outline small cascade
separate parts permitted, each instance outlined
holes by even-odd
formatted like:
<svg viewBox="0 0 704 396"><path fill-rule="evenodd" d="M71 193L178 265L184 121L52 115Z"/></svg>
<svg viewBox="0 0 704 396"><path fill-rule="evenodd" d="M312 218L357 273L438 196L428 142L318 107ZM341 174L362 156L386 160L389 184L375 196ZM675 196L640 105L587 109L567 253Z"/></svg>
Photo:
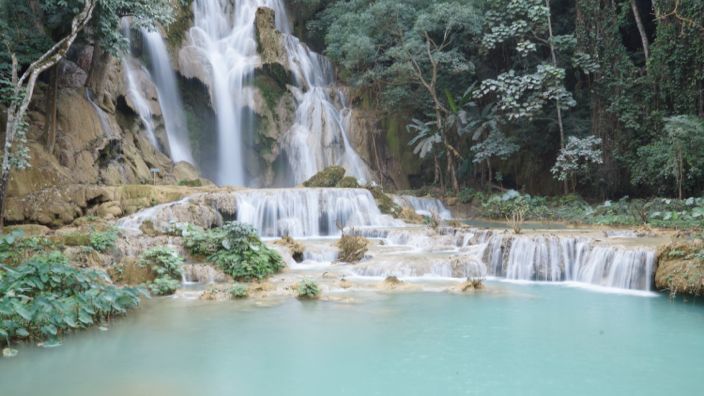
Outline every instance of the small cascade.
<svg viewBox="0 0 704 396"><path fill-rule="evenodd" d="M401 195L393 197L395 203L403 207L407 207L413 209L418 214L422 216L431 216L436 215L443 220L452 220L452 214L444 205L441 200L431 197L417 197L409 195Z"/></svg>
<svg viewBox="0 0 704 396"><path fill-rule="evenodd" d="M381 213L369 191L364 189L272 189L268 190L251 190L234 193L237 207L236 220L253 225L262 237L277 237L288 235L295 237L306 237L339 235L341 229L359 227L390 227L403 225L403 223Z"/></svg>
<svg viewBox="0 0 704 396"><path fill-rule="evenodd" d="M350 122L344 94L334 86L334 74L329 60L312 51L291 34L290 22L283 0L236 0L232 2L217 0L195 0L194 5L194 25L189 32L189 47L195 58L190 61L200 62L204 68L218 124L218 173L215 180L220 184L250 185L254 175L247 175L245 169L244 137L254 130L252 109L256 108L254 98L253 76L261 61L257 49L255 24L257 9L268 8L274 11L276 29L281 33L288 63L295 80L290 87L296 102L295 120L292 127L286 132L281 144L288 160L291 174L290 186L299 184L327 166L343 165L349 174L362 181L369 180L367 167L351 146L346 133Z"/></svg>
<svg viewBox="0 0 704 396"><path fill-rule="evenodd" d="M119 135L115 133L108 119L107 115L103 109L95 103L94 96L90 89L85 89L84 95L85 99L89 102L94 109L96 114L98 117L102 132L103 132L104 136L110 140L114 140L119 138Z"/></svg>
<svg viewBox="0 0 704 396"><path fill-rule="evenodd" d="M175 73L172 68L164 40L158 32L142 30L145 46L151 62L150 66L157 90L158 98L163 116L169 143L169 150L172 161L177 162L183 161L195 164L191 153L189 133L184 110L177 84Z"/></svg>
<svg viewBox="0 0 704 396"><path fill-rule="evenodd" d="M491 238L486 249L485 259L489 275L515 280L534 281L569 281L614 288L650 291L652 286L652 277L656 262L656 255L654 251L645 249L630 249L622 247L605 245L595 245L591 239L566 237L546 236L533 237L517 236L506 238L498 235Z"/></svg>

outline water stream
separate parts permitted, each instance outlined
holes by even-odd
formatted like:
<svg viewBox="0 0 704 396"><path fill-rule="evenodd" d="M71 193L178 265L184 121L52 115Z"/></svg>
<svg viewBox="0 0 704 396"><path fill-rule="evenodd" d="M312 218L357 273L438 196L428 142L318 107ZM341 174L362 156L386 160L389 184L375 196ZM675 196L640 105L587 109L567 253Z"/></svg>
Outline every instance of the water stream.
<svg viewBox="0 0 704 396"><path fill-rule="evenodd" d="M313 52L291 34L290 22L283 0L236 0L232 2L216 0L196 0L194 4L194 25L189 32L189 45L196 49L210 77L209 86L218 126L218 172L216 180L220 184L249 185L256 176L246 174L243 142L245 135L254 133L253 116L252 111L255 107L252 82L255 71L262 63L257 50L255 23L256 13L259 8L266 7L274 10L277 30L281 32L290 67L295 79L290 87L297 103L293 128L284 133L283 149L286 153L293 178L287 185L291 186L300 183L327 166L339 164L345 166L349 174L361 180L368 180L368 170L348 141L347 132L349 121L346 116L349 112L344 106L346 101L342 92L334 86L332 66L325 58Z"/></svg>

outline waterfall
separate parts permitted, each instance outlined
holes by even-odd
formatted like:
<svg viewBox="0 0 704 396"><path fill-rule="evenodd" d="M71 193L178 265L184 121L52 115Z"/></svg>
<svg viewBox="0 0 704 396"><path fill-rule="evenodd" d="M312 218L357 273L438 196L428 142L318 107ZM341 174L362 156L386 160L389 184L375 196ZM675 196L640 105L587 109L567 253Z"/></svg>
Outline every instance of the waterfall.
<svg viewBox="0 0 704 396"><path fill-rule="evenodd" d="M149 56L152 73L154 77L159 101L164 119L167 134L169 142L169 149L172 161L177 162L185 161L194 164L190 148L189 133L184 111L174 72L171 66L168 53L163 38L158 32L142 30L145 45Z"/></svg>
<svg viewBox="0 0 704 396"><path fill-rule="evenodd" d="M151 111L148 102L143 93L142 87L138 85L138 78L135 74L139 72L149 75L141 66L138 60L133 57L131 53L131 44L130 23L129 18L126 17L121 20L121 28L123 36L127 39L127 46L128 50L121 60L126 86L126 95L128 99L137 113L146 131L148 140L155 148L159 149L159 145L154 130L154 124Z"/></svg>
<svg viewBox="0 0 704 396"><path fill-rule="evenodd" d="M152 118L152 114L146 99L144 97L142 92L137 83L135 74L140 68L132 57L127 54L122 60L124 75L127 88L126 94L137 113L146 131L149 142L158 149L159 146L154 131L154 127Z"/></svg>
<svg viewBox="0 0 704 396"><path fill-rule="evenodd" d="M650 291L652 287L652 277L656 262L656 255L654 251L647 249L594 244L591 239L585 238L546 236L538 236L534 237L522 236L507 238L498 235L490 238L485 255L488 268L488 274L513 280L536 281L561 281L576 282L614 288Z"/></svg>
<svg viewBox="0 0 704 396"><path fill-rule="evenodd" d="M443 220L448 220L452 219L452 214L444 205L441 200L431 197L418 197L407 195L402 195L398 196L392 196L395 203L403 207L407 207L413 209L418 214L422 216L431 216L434 214Z"/></svg>
<svg viewBox="0 0 704 396"><path fill-rule="evenodd" d="M390 227L403 225L403 223L381 213L369 191L364 189L271 189L244 191L234 193L237 204L237 220L254 226L262 237L274 237L288 235L297 237L340 235L340 228L369 227Z"/></svg>
<svg viewBox="0 0 704 396"><path fill-rule="evenodd" d="M288 159L292 177L290 186L299 184L327 166L339 164L345 167L350 175L364 181L369 179L366 166L351 146L347 137L347 129L349 125L348 109L344 108L346 101L342 92L333 86L334 81L332 67L325 58L313 52L291 34L290 21L282 0L236 0L232 2L220 0L195 0L194 5L194 25L189 32L190 44L209 75L208 83L218 125L218 173L215 180L220 184L247 185L250 181L245 173L243 140L245 133L254 133L252 109L255 108L252 81L255 69L262 64L257 51L255 24L256 13L259 8L266 7L274 10L277 30L282 34L285 51L295 79L295 86L290 87L296 102L295 121L280 143Z"/></svg>

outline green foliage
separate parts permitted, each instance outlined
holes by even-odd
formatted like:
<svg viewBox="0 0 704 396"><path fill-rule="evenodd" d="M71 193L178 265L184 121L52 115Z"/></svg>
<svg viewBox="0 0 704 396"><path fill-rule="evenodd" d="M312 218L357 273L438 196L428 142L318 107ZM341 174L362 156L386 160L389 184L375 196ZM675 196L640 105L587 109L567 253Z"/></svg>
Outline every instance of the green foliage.
<svg viewBox="0 0 704 396"><path fill-rule="evenodd" d="M167 277L158 277L152 282L147 285L149 290L152 295L158 296L162 296L171 295L175 293L181 285L181 281Z"/></svg>
<svg viewBox="0 0 704 396"><path fill-rule="evenodd" d="M693 186L700 185L704 180L704 120L695 116L673 116L665 119L665 134L659 139L648 145L639 148L638 152L641 159L641 166L634 168L633 182L646 184L655 187L671 181L675 182L674 188L681 199L685 190L689 191Z"/></svg>
<svg viewBox="0 0 704 396"><path fill-rule="evenodd" d="M248 286L243 284L237 283L235 283L230 290L230 293L233 299L243 299L248 297L249 295L249 290Z"/></svg>
<svg viewBox="0 0 704 396"><path fill-rule="evenodd" d="M0 264L0 333L0 337L9 343L14 340L55 340L71 330L85 328L122 314L139 304L141 291L134 288L117 288L109 283L109 279L105 273L96 269L84 270L71 267L66 258L57 252L46 255L36 256L13 268Z"/></svg>
<svg viewBox="0 0 704 396"><path fill-rule="evenodd" d="M48 252L56 248L55 244L51 241L43 237L35 236L25 237L21 230L15 230L9 234L0 235L0 263L12 266L19 264L30 257L36 254Z"/></svg>
<svg viewBox="0 0 704 396"><path fill-rule="evenodd" d="M313 280L305 279L298 283L297 290L297 295L299 299L316 299L320 297L321 291L318 285Z"/></svg>
<svg viewBox="0 0 704 396"><path fill-rule="evenodd" d="M90 246L94 249L99 252L105 252L114 247L118 236L117 230L114 228L104 231L95 231L90 234Z"/></svg>
<svg viewBox="0 0 704 396"><path fill-rule="evenodd" d="M181 285L181 279L183 259L178 254L175 250L167 247L155 247L149 249L141 254L139 261L139 265L143 267L149 268L155 277L154 281L148 284L149 289L153 295L169 295L174 293Z"/></svg>
<svg viewBox="0 0 704 396"><path fill-rule="evenodd" d="M244 281L261 280L281 271L284 267L283 260L279 254L265 245L258 237L255 229L249 225L237 222L227 222L222 227L206 231L194 226L187 227L183 230L184 244L191 254L208 257L208 260L216 264L224 271L237 280Z"/></svg>
<svg viewBox="0 0 704 396"><path fill-rule="evenodd" d="M601 139L594 136L589 136L583 139L574 136L570 136L566 145L560 152L556 162L551 171L554 177L560 181L566 181L570 179L576 179L576 175L586 175L593 164L602 164L602 152L599 147L601 143ZM576 188L576 181L573 190Z"/></svg>

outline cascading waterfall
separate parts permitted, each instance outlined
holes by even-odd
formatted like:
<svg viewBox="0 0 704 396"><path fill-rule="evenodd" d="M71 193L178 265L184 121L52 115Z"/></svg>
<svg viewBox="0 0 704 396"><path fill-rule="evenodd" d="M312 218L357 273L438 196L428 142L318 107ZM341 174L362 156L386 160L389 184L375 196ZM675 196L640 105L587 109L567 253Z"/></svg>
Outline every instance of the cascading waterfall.
<svg viewBox="0 0 704 396"><path fill-rule="evenodd" d="M334 74L332 65L326 58L312 51L293 36L284 31L287 35L284 42L297 84L293 90L298 106L294 125L288 133L285 147L296 184L301 183L325 167L333 165L343 165L349 174L362 181L369 180L367 167L352 147L347 136L350 110L344 106L341 111L330 98L336 98L343 107L347 102L345 95L334 86Z"/></svg>
<svg viewBox="0 0 704 396"><path fill-rule="evenodd" d="M158 99L161 107L169 143L170 158L175 162L185 161L194 164L189 141L189 133L184 110L177 84L175 74L171 66L168 53L163 38L158 32L142 30L144 41L151 63L151 68L157 89Z"/></svg>
<svg viewBox="0 0 704 396"><path fill-rule="evenodd" d="M403 223L381 213L369 191L362 189L273 189L271 190L254 190L235 193L237 212L236 217L238 221L253 225L262 237L276 237L286 235L297 237L305 237L339 235L342 227L389 227L402 225Z"/></svg>
<svg viewBox="0 0 704 396"><path fill-rule="evenodd" d="M422 216L431 216L436 215L443 220L448 220L452 219L452 214L444 205L441 200L431 197L418 197L407 195L402 195L398 196L392 196L395 203L403 207L408 207L414 210L418 214Z"/></svg>
<svg viewBox="0 0 704 396"><path fill-rule="evenodd" d="M339 164L345 166L349 174L363 181L369 179L366 166L351 146L346 134L349 120L342 110L335 105L334 99L344 106L346 100L341 91L333 87L334 79L331 65L325 58L313 52L292 35L288 16L282 0L234 0L234 2L219 0L197 0L194 4L194 27L189 31L190 45L196 49L201 61L207 65L210 91L218 121L219 171L215 181L221 184L245 185L249 183L244 167L243 137L245 133L253 131L251 111L254 107L254 97L251 85L253 74L261 62L257 49L255 22L257 9L264 7L275 10L276 28L284 37L284 45L296 84L291 88L297 104L294 125L284 136L283 148L287 155L293 177L291 185L299 184L326 166Z"/></svg>
<svg viewBox="0 0 704 396"><path fill-rule="evenodd" d="M488 243L485 258L488 268L488 274L513 280L536 281L569 281L614 288L650 291L652 287L652 277L656 262L656 255L654 251L640 248L628 248L605 245L596 245L591 239L581 238L546 236L535 237L519 236L507 238L496 234Z"/></svg>

